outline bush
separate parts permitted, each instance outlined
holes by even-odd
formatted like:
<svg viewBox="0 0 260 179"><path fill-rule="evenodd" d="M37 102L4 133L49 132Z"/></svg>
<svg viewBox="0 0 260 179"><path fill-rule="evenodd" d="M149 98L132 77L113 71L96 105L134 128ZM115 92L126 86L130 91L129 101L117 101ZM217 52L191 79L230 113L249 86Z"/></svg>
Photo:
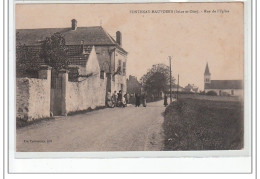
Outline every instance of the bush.
<svg viewBox="0 0 260 179"><path fill-rule="evenodd" d="M208 95L213 96L217 96L217 93L214 91L209 91L205 94Z"/></svg>
<svg viewBox="0 0 260 179"><path fill-rule="evenodd" d="M230 94L226 92L222 92L221 95L222 96L232 96Z"/></svg>
<svg viewBox="0 0 260 179"><path fill-rule="evenodd" d="M207 94L204 92L206 91L202 91L198 94L203 95Z"/></svg>

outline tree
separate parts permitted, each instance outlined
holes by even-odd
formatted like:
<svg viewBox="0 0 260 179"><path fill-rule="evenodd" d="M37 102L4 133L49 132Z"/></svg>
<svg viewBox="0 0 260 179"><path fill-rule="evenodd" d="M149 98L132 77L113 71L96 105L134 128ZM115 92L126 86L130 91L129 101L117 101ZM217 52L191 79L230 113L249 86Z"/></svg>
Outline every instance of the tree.
<svg viewBox="0 0 260 179"><path fill-rule="evenodd" d="M54 33L51 37L46 37L46 39L42 42L41 46L41 50L40 57L44 60L45 64L46 64L52 67L53 69L54 70L67 69L69 64L68 55L68 49L65 43L65 39L62 34L58 33Z"/></svg>
<svg viewBox="0 0 260 179"><path fill-rule="evenodd" d="M16 45L16 76L19 77L36 77L38 76L38 72L40 65L42 62L40 58L38 53L35 52L31 49L32 48L25 45L23 45L19 43L19 44Z"/></svg>
<svg viewBox="0 0 260 179"><path fill-rule="evenodd" d="M162 64L156 64L150 69L148 71L141 79L144 90L151 94L158 94L163 91L164 92L168 90L168 87L170 83L170 70L169 66ZM172 78L172 85L174 82L174 78Z"/></svg>

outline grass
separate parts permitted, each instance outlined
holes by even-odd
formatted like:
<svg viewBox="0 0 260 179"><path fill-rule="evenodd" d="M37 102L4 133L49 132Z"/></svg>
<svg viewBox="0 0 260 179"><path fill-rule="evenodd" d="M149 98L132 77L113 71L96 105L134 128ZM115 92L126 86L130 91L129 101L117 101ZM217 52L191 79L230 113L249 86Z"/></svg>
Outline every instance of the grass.
<svg viewBox="0 0 260 179"><path fill-rule="evenodd" d="M28 121L23 120L18 118L16 120L16 127L17 129L28 126L33 125L37 125L43 122L44 121L53 121L54 119L53 117L49 117L47 118L41 118L36 120Z"/></svg>
<svg viewBox="0 0 260 179"><path fill-rule="evenodd" d="M168 151L169 150L237 150L243 148L243 136L244 132L243 119L243 104L240 102L214 101L186 98L188 99L181 99L177 102L173 103L166 108L164 115L164 121L163 125L165 136L164 144L165 144L164 150Z"/></svg>

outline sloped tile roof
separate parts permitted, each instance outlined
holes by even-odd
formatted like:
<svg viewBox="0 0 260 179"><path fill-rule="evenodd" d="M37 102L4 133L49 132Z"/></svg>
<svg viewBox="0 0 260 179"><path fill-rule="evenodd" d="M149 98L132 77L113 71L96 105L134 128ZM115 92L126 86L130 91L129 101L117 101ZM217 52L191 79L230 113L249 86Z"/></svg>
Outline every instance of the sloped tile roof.
<svg viewBox="0 0 260 179"><path fill-rule="evenodd" d="M66 45L80 45L82 40L83 40L85 45L114 45L125 52L126 52L123 48L119 46L115 40L100 26L95 26L91 27L78 27L75 31L70 28L53 28L31 29L17 29L16 32L16 41L17 45L19 43L24 44L28 46L33 45L40 45L41 41L45 40L46 37L49 37L55 33L58 32L64 35L65 41L66 41Z"/></svg>
<svg viewBox="0 0 260 179"><path fill-rule="evenodd" d="M205 89L242 89L243 87L243 81L241 80L211 80L211 82L209 83L205 83Z"/></svg>
<svg viewBox="0 0 260 179"><path fill-rule="evenodd" d="M92 49L92 46L88 46L84 45L84 53L82 53L82 50L80 46L76 45L72 46L73 45L69 46L68 51L68 56L70 63L70 65L77 65L86 66L86 64L87 62Z"/></svg>

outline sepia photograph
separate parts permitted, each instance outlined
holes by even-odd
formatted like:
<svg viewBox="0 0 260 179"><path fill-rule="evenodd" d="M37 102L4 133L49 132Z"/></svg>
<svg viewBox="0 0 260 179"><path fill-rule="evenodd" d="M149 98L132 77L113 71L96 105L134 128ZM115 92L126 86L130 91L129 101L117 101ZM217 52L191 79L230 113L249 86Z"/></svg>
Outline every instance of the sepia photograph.
<svg viewBox="0 0 260 179"><path fill-rule="evenodd" d="M15 128L16 152L113 152L136 151L190 151L243 150L245 146L245 137L244 100L245 96L244 81L245 44L244 39L244 2L195 3L182 2L178 3L162 3L84 4L15 4L15 50L16 100L16 117Z"/></svg>

